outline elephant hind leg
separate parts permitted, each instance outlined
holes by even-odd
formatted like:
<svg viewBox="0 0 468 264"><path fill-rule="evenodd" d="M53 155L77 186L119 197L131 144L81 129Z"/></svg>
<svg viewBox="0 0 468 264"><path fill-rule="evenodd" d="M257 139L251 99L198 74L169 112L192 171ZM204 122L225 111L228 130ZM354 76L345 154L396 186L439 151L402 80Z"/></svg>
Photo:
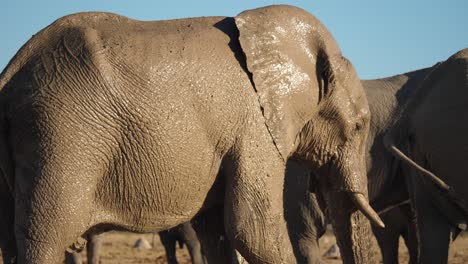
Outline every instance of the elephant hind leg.
<svg viewBox="0 0 468 264"><path fill-rule="evenodd" d="M408 175L408 187L412 202L415 217L416 235L418 244L417 259L417 263L430 263L434 264L443 263L447 263L450 240L450 224L445 215L440 212L433 199L434 189L425 179L420 173L408 167L404 167ZM424 164L424 167L428 168L432 171L438 171L431 169L425 155L419 151L421 148L416 145L411 147L411 152L414 159L418 164Z"/></svg>
<svg viewBox="0 0 468 264"><path fill-rule="evenodd" d="M447 263L448 259L448 253L450 241L450 225L447 220L431 202L426 193L422 190L416 190L414 193L414 204L416 211L416 215L417 235L419 243L419 263ZM415 186L416 189L421 188Z"/></svg>
<svg viewBox="0 0 468 264"><path fill-rule="evenodd" d="M384 264L399 264L398 257L399 239L400 237L402 225L401 213L399 207L396 207L389 211L384 213L381 215L382 219L385 223L385 228L383 229L378 227L372 226L372 229L378 243L382 256Z"/></svg>
<svg viewBox="0 0 468 264"><path fill-rule="evenodd" d="M64 262L66 249L70 247L80 248L84 246L82 236L90 226L92 215L91 211L93 194L89 187L84 189L81 182L86 175L83 170L63 171L56 170L52 172L42 171L40 175L34 173L39 170L33 170L22 167L17 169L16 175L18 180L24 184L17 184L15 202L16 206L15 217L15 232L18 248L18 264L55 264ZM68 181L63 179L75 177L80 174L79 180ZM40 179L34 183L29 179Z"/></svg>

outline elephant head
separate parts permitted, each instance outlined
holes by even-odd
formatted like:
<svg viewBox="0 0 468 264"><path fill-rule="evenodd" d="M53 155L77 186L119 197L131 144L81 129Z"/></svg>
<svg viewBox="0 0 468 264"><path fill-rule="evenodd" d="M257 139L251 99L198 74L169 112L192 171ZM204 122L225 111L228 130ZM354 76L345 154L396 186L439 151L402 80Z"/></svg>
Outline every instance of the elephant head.
<svg viewBox="0 0 468 264"><path fill-rule="evenodd" d="M240 44L245 54L247 67L256 90L266 125L279 152L285 161L292 156L306 161L321 175L331 175L320 180L330 203L330 208L343 257L351 262L359 261L362 256L357 256L358 247L354 246L361 244L370 233L370 227L366 228L366 221L356 210L356 208L376 224L383 227L383 223L367 201L367 184L365 160L366 139L369 132L370 115L366 97L360 81L351 63L343 57L336 42L326 28L314 17L303 10L288 6L271 6L244 12L235 18L239 33ZM360 235L363 240L355 241Z"/></svg>

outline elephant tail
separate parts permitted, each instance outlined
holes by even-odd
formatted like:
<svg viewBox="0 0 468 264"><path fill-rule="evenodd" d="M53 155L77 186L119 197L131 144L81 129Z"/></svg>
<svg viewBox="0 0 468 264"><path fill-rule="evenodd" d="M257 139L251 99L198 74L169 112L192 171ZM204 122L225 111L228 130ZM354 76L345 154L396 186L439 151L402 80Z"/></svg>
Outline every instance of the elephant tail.
<svg viewBox="0 0 468 264"><path fill-rule="evenodd" d="M433 173L430 171L424 168L420 165L418 164L405 154L397 147L396 146L393 140L389 134L386 134L383 139L385 147L391 153L396 157L407 164L408 165L413 168L420 172L427 177L438 186L444 190L447 191L451 190L451 187L441 179Z"/></svg>
<svg viewBox="0 0 468 264"><path fill-rule="evenodd" d="M384 136L384 144L387 150L388 150L396 157L420 173L431 181L442 190L443 193L430 191L433 202L455 227L459 230L466 230L468 226L466 219L468 219L468 207L465 201L456 193L454 189L432 172L424 168L401 151L395 144L389 133Z"/></svg>
<svg viewBox="0 0 468 264"><path fill-rule="evenodd" d="M6 85L19 70L28 62L30 55L34 49L33 41L30 40L25 44L23 46L15 55L9 62L5 68L3 70L0 75L0 92L4 89Z"/></svg>
<svg viewBox="0 0 468 264"><path fill-rule="evenodd" d="M6 117L6 98L2 95L0 98L0 183L5 185L5 187L0 188L2 192L8 190L12 195L14 192L14 168L12 162L10 145L8 141L8 125ZM27 45L25 45L10 61L0 75L0 93L3 91L13 77L21 68L27 61L26 57L23 55L28 52L25 50Z"/></svg>
<svg viewBox="0 0 468 264"><path fill-rule="evenodd" d="M51 31L48 26L31 37L18 51L8 63L0 74L0 94L10 85L13 85L12 78L16 75L34 58L40 56L41 52L38 49L43 42L42 40L46 34ZM12 162L11 151L7 140L8 128L9 126L6 119L6 105L9 99L2 95L0 98L0 171L0 175L7 184L9 189L13 194L14 186L14 168Z"/></svg>

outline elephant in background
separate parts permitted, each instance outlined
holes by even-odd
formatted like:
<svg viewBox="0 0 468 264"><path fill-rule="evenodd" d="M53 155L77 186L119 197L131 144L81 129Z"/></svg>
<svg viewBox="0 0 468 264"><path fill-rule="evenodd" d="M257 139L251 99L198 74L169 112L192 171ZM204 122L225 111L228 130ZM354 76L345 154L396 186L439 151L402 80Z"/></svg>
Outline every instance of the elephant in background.
<svg viewBox="0 0 468 264"><path fill-rule="evenodd" d="M403 235L410 257L410 263L416 263L417 253L417 241L414 229L413 213L408 205L398 206L390 211L385 209L409 200L405 182L406 176L399 160L386 150L383 140L385 133L391 129L400 116L405 104L413 97L415 92L433 68L429 67L411 72L380 79L361 81L367 96L371 113L370 133L367 145L367 168L369 196L373 207L378 211L388 211L380 215L386 226L386 229L372 228L378 242L383 259L384 264L398 263L398 253L399 237Z"/></svg>
<svg viewBox="0 0 468 264"><path fill-rule="evenodd" d="M303 10L288 6L271 6L243 12L234 18L210 17L151 22L143 22L108 13L82 13L61 18L31 38L14 57L0 76L0 126L3 132L0 147L0 168L15 199L15 231L19 263L59 263L63 261L65 249L93 233L122 228L134 232L153 232L167 229L188 221L197 214L222 205L227 238L249 263L293 263L294 258L283 214L283 199L285 164L289 157L302 161L321 176L320 181L336 233L344 263L362 263L371 261L368 218L377 225L384 226L368 202L365 169L365 144L369 128L369 111L364 91L351 63L343 57L333 37L317 19ZM222 196L215 188L221 166L226 170Z"/></svg>
<svg viewBox="0 0 468 264"><path fill-rule="evenodd" d="M454 239L461 229L465 229L468 218L468 182L465 176L468 171L467 163L468 129L468 48L458 52L445 61L435 66L419 87L412 98L407 104L401 117L395 125L385 136L385 143L390 152L406 164L404 169L411 201L416 217L416 227L419 244L418 263L447 263L448 257L448 250L451 239L450 233Z"/></svg>
<svg viewBox="0 0 468 264"><path fill-rule="evenodd" d="M382 212L380 215L385 224L384 230L373 226L373 231L378 241L385 264L398 263L398 246L400 234L404 238L409 251L410 263L416 263L417 255L417 241L414 224L414 216L407 202L409 198L406 186L406 180L407 176L399 159L395 158L391 153L386 150L383 140L384 134L393 128L405 106L425 79L432 71L433 67L427 68L390 77L372 80L363 80L362 82L368 101L371 114L370 131L367 143L366 161L367 167L369 197L372 205L377 211ZM311 177L310 191L316 194L316 202L319 206L312 206L317 212L308 217L303 217L302 222L307 223L308 219L316 218L316 215L326 215L328 204L321 199L322 193L318 179L324 175ZM312 244L321 236L320 232L315 232L317 236L308 239L314 247L318 252L318 244ZM308 224L309 229L315 229L314 225ZM391 209L394 205L404 203L404 204Z"/></svg>
<svg viewBox="0 0 468 264"><path fill-rule="evenodd" d="M177 264L176 253L176 244L178 243L181 248L185 244L188 250L193 264L201 264L205 263L200 244L197 235L190 222L188 222L171 229L159 232L159 236L162 243L165 249L168 261L168 264Z"/></svg>

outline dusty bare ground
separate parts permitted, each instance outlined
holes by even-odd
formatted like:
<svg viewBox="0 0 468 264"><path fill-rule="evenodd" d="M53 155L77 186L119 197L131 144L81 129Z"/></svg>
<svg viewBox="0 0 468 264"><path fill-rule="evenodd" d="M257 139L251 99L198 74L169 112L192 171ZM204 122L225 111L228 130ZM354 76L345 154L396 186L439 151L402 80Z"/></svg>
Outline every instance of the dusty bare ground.
<svg viewBox="0 0 468 264"><path fill-rule="evenodd" d="M160 242L159 238L156 234L153 241L153 235L149 234L117 233L109 233L105 235L101 255L101 264L155 264L160 264L167 263L164 249ZM458 238L452 245L450 250L449 263L456 264L468 263L468 234ZM320 241L320 245L322 253L326 251L329 247L335 243L335 239L333 235L327 233ZM187 250L185 248L177 250L177 255L180 264L186 264L191 263ZM137 249L133 247L135 243L140 238L145 238L152 246L154 240L154 247L151 249ZM402 240L400 242L400 263L408 263L408 254L406 249ZM340 259L330 259L324 258L324 262L328 264L335 264L342 263Z"/></svg>
<svg viewBox="0 0 468 264"><path fill-rule="evenodd" d="M135 263L167 263L164 250L157 235L154 236L154 241L155 247L152 249L136 249L132 247L138 239L142 237L152 244L153 242L153 235L143 235L127 233L110 233L105 236L104 241L101 263L105 264L116 263L126 264ZM452 244L450 252L449 263L454 264L468 263L468 235L460 237ZM333 235L327 233L320 241L321 252L325 252L329 247L335 243L335 239ZM184 248L177 251L179 263L184 264L191 263L187 250ZM400 263L408 263L408 254L406 248L402 240L400 242ZM324 259L324 263L333 264L342 263L340 259ZM376 253L380 256L380 252Z"/></svg>

